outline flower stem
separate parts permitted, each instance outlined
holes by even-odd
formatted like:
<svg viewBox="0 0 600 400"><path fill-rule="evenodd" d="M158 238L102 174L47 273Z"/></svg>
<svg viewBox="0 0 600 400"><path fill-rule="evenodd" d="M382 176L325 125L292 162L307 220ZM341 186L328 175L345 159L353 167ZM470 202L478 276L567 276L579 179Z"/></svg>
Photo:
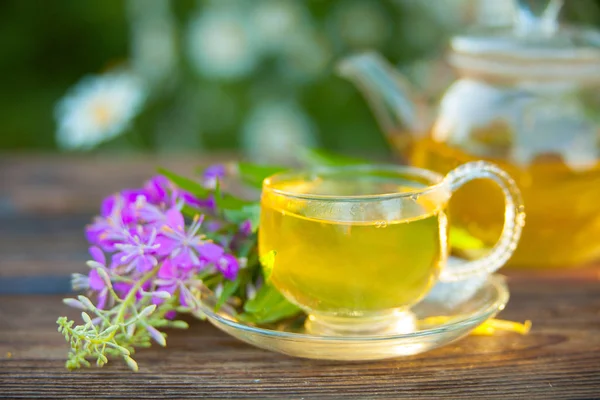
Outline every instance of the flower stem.
<svg viewBox="0 0 600 400"><path fill-rule="evenodd" d="M121 304L120 307L119 312L115 318L115 324L121 324L125 315L125 312L129 305L130 305L136 294L146 281L150 279L157 273L160 266L157 266L149 272L140 279L132 288ZM113 339L117 331L115 331L110 334L109 340Z"/></svg>

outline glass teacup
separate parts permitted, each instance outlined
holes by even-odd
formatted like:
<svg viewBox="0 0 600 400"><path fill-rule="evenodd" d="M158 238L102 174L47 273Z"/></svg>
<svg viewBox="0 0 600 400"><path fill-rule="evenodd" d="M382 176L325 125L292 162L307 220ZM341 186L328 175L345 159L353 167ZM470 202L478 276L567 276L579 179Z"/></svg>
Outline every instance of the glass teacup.
<svg viewBox="0 0 600 400"><path fill-rule="evenodd" d="M259 239L259 251L262 256L274 250L276 256L270 280L283 295L308 313L306 328L310 333L324 335L379 335L405 332L410 307L424 297L437 280L456 281L482 274L490 274L505 264L517 246L525 216L519 191L511 178L496 166L485 162L474 162L460 166L444 177L434 172L422 169L397 166L360 166L332 167L300 172L286 172L267 178L263 185ZM505 196L505 221L502 236L494 248L483 258L446 269L448 253L448 224L446 209L451 193L468 181L481 178L491 179L501 187ZM480 200L485 208L485 199Z"/></svg>

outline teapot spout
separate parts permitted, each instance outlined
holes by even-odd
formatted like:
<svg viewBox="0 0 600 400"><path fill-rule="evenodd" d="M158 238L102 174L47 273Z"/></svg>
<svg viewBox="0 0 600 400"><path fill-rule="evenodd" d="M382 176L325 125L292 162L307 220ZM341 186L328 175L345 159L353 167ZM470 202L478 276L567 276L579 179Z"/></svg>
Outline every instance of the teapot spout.
<svg viewBox="0 0 600 400"><path fill-rule="evenodd" d="M355 84L362 93L373 111L381 128L390 139L396 139L396 135L409 133L420 134L424 131L423 103L417 100L409 83L393 66L377 53L368 52L348 57L340 61L337 66L337 73Z"/></svg>

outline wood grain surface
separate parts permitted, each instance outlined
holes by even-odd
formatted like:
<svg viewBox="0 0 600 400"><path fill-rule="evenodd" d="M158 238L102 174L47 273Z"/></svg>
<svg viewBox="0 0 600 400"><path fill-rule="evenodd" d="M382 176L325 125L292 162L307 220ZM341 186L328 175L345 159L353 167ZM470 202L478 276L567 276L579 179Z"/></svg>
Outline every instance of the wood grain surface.
<svg viewBox="0 0 600 400"><path fill-rule="evenodd" d="M156 165L165 165L180 172L190 172L196 165L224 158L194 156L157 159L152 157L107 159L98 157L4 156L0 160L0 398L177 398L196 397L219 398L399 398L550 399L600 399L600 267L548 272L507 272L512 301L499 317L518 321L533 320L533 329L529 335L504 334L492 337L469 337L449 346L416 356L375 362L338 362L297 359L257 349L233 339L205 322L191 321L190 330L169 332L167 350L157 346L137 352L140 373L132 373L117 360L102 368L68 373L63 367L68 345L56 330L55 320L62 315L77 316L77 312L62 305L60 301L68 287L68 273L85 270L86 246L81 230L97 209L102 196L121 188L136 185L151 174Z"/></svg>

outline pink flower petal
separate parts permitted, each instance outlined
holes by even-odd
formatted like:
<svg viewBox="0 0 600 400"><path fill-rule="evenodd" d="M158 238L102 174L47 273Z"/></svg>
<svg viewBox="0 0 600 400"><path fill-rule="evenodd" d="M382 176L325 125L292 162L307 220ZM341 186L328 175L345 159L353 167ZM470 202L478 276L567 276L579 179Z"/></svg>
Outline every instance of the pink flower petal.
<svg viewBox="0 0 600 400"><path fill-rule="evenodd" d="M158 277L166 280L175 277L175 268L173 264L169 260L165 260L161 266L157 274Z"/></svg>
<svg viewBox="0 0 600 400"><path fill-rule="evenodd" d="M92 290L99 291L103 290L106 286L104 282L100 276L99 275L96 269L91 269L88 275L89 282L89 286Z"/></svg>
<svg viewBox="0 0 600 400"><path fill-rule="evenodd" d="M182 214L179 210L175 208L170 208L166 213L166 220L169 227L176 231L183 232L185 226L184 219Z"/></svg>
<svg viewBox="0 0 600 400"><path fill-rule="evenodd" d="M99 248L95 246L93 246L89 248L89 252L93 259L95 261L103 265L107 264L106 263L106 259L103 251Z"/></svg>
<svg viewBox="0 0 600 400"><path fill-rule="evenodd" d="M104 309L107 299L108 291L109 290L105 289L98 295L98 301L96 307L99 309Z"/></svg>
<svg viewBox="0 0 600 400"><path fill-rule="evenodd" d="M211 262L217 262L223 254L224 252L223 248L213 243L205 243L197 247L198 251L204 260Z"/></svg>
<svg viewBox="0 0 600 400"><path fill-rule="evenodd" d="M111 215L114 209L117 202L117 195L111 195L103 200L101 204L101 208L100 215L103 217L107 217Z"/></svg>
<svg viewBox="0 0 600 400"><path fill-rule="evenodd" d="M217 268L223 275L226 279L233 280L235 279L239 270L239 263L237 259L232 255L228 254L224 254L219 260L216 264Z"/></svg>
<svg viewBox="0 0 600 400"><path fill-rule="evenodd" d="M162 256L171 255L179 245L178 241L164 235L158 235L154 243L161 245L157 248L156 253Z"/></svg>

